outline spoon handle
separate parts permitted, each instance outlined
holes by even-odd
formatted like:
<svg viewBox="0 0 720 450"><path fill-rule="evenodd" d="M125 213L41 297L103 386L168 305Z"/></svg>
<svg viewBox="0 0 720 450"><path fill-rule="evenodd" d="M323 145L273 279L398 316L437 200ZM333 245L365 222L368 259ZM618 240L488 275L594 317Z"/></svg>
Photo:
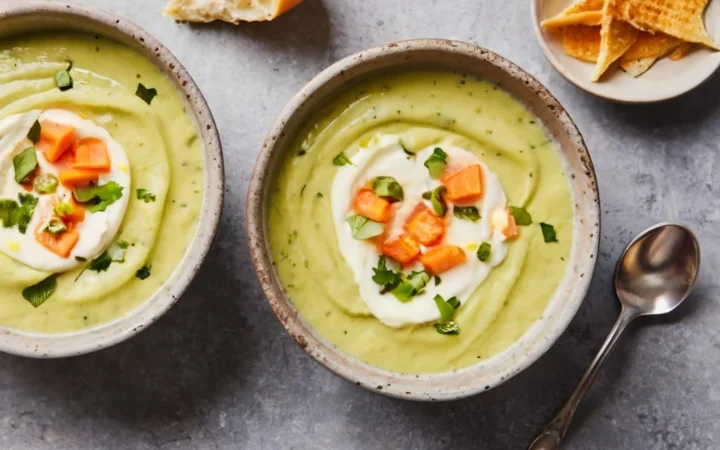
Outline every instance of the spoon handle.
<svg viewBox="0 0 720 450"><path fill-rule="evenodd" d="M614 326L602 347L565 405L539 436L530 445L529 450L556 450L560 448L560 443L565 434L580 402L595 379L601 366L622 333L630 322L638 316L638 311L633 308L624 306Z"/></svg>

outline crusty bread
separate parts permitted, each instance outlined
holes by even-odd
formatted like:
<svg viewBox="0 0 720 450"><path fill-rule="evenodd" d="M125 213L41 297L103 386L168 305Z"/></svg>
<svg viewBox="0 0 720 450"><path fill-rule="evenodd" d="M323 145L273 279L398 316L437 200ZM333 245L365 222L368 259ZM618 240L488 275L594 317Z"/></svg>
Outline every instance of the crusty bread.
<svg viewBox="0 0 720 450"><path fill-rule="evenodd" d="M617 18L613 13L617 5L618 0L606 0L603 11L603 19L600 32L601 41L600 50L595 70L592 81L598 81L609 67L614 62L624 54L635 42L639 35L640 31L627 22Z"/></svg>
<svg viewBox="0 0 720 450"><path fill-rule="evenodd" d="M563 46L566 53L575 58L585 61L595 63L598 57L600 49L600 26L573 25L562 28Z"/></svg>
<svg viewBox="0 0 720 450"><path fill-rule="evenodd" d="M169 0L163 14L176 20L196 22L210 22L218 20L234 23L264 21L272 20L281 14L299 4L303 0Z"/></svg>

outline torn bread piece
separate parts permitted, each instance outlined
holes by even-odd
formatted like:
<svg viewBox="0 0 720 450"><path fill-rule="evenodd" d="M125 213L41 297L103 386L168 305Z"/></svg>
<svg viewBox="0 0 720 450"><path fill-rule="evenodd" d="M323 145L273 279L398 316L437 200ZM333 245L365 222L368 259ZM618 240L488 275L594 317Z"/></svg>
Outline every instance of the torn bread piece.
<svg viewBox="0 0 720 450"><path fill-rule="evenodd" d="M600 36L600 26L574 25L562 28L562 40L564 50L568 55L583 61L595 63L597 61L600 50L601 39Z"/></svg>
<svg viewBox="0 0 720 450"><path fill-rule="evenodd" d="M163 11L164 15L179 21L202 22L210 22L218 20L234 23L247 22L270 21L299 4L303 0L170 0Z"/></svg>
<svg viewBox="0 0 720 450"><path fill-rule="evenodd" d="M687 42L698 43L720 51L720 46L713 41L706 31L703 17L708 0L614 0L619 3L614 13L617 17L630 23L638 29L651 32L662 32Z"/></svg>
<svg viewBox="0 0 720 450"><path fill-rule="evenodd" d="M617 6L617 0L606 0L603 11L603 20L600 31L601 43L597 62L595 72L592 78L592 82L597 82L612 64L626 52L635 42L638 38L640 31L625 21L618 19L614 16L614 11Z"/></svg>
<svg viewBox="0 0 720 450"><path fill-rule="evenodd" d="M541 25L547 28L554 28L572 25L586 25L591 26L596 25L600 25L602 21L602 11L605 0L580 0L564 10L559 14L542 22Z"/></svg>

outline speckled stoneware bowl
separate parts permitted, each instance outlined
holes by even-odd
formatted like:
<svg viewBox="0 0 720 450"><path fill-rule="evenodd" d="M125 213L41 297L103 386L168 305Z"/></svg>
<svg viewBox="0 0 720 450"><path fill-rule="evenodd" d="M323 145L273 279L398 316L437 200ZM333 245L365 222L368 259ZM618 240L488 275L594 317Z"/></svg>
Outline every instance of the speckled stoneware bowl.
<svg viewBox="0 0 720 450"><path fill-rule="evenodd" d="M378 47L347 57L323 71L306 85L287 105L271 129L258 157L248 192L247 223L250 249L259 279L272 308L289 333L307 353L333 372L360 386L395 397L419 400L446 400L459 398L483 392L507 380L527 367L545 353L567 327L584 299L594 269L599 240L600 214L597 183L589 153L578 130L563 107L536 79L506 59L485 49L466 43L444 40L412 40ZM522 102L540 118L556 141L566 165L566 174L574 200L574 240L566 273L543 315L518 341L502 353L471 367L452 372L427 375L399 374L374 367L344 353L318 335L298 313L284 291L274 270L268 248L267 223L268 195L278 164L289 151L304 121L352 81L382 71L414 67L455 70L475 75L498 84Z"/></svg>
<svg viewBox="0 0 720 450"><path fill-rule="evenodd" d="M120 342L134 335L154 322L173 306L194 277L207 254L216 233L222 208L224 187L224 173L220 139L208 105L191 77L175 57L158 41L137 25L117 16L93 8L57 1L49 2L9 1L0 2L0 39L16 34L37 32L70 30L74 32L86 32L104 36L132 47L145 55L166 73L186 100L187 109L193 118L204 145L205 165L205 185L203 201L197 232L183 259L172 275L151 298L124 316L105 325L76 333L45 335L22 333L0 328L0 351L29 357L46 358L73 356L95 351Z"/></svg>

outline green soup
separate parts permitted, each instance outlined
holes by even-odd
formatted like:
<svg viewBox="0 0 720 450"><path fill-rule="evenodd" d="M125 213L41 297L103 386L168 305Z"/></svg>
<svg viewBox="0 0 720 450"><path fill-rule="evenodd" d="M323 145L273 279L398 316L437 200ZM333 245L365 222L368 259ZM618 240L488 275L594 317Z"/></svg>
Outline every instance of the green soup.
<svg viewBox="0 0 720 450"><path fill-rule="evenodd" d="M68 110L102 126L122 145L129 159L132 183L128 208L116 239L129 243L124 263L113 263L106 271L93 271L82 267L58 274L56 292L44 303L35 309L21 294L23 288L42 280L51 274L26 267L4 254L0 254L0 326L28 332L47 333L65 333L99 325L120 317L150 298L168 279L179 263L194 236L200 212L204 181L204 162L197 130L187 113L183 100L169 78L148 59L131 48L98 36L66 33L54 33L20 37L0 42L0 119L34 110L57 108ZM56 86L55 75L68 67L71 60L74 88L62 91ZM139 83L158 92L150 104L135 95ZM137 189L146 189L155 195L154 201L143 201L137 193Z"/></svg>
<svg viewBox="0 0 720 450"><path fill-rule="evenodd" d="M469 366L503 351L519 339L542 314L564 274L573 238L571 194L559 153L540 123L522 104L493 84L457 73L412 71L385 74L354 85L311 118L297 140L295 148L282 163L271 193L268 223L272 256L281 281L300 314L325 338L347 353L379 368L404 373L429 373L450 371ZM535 223L521 228L520 236L510 242L507 256L459 309L455 318L461 329L460 335L440 335L430 323L396 329L384 325L369 313L338 246L330 201L330 190L337 167L331 161L340 153L351 156L380 133L410 136L416 149L443 143L469 149L499 176L510 205L523 206L531 213ZM544 241L539 222L554 224L559 243L548 243Z"/></svg>

